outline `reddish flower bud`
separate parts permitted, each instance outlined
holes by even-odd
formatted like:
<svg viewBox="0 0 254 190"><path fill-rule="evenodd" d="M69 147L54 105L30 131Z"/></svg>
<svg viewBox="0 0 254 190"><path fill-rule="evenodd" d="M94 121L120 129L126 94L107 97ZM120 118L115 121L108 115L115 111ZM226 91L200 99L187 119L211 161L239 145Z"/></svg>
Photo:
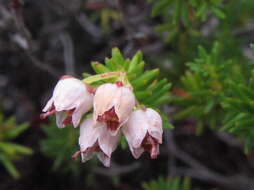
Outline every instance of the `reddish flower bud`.
<svg viewBox="0 0 254 190"><path fill-rule="evenodd" d="M122 131L125 136L128 143L131 151L133 155L136 159L140 157L143 152L146 151L150 153L150 158L155 159L159 153L159 146L162 142L162 135L163 131L162 126L162 120L160 116L157 112L152 109L149 108L145 110L137 110L133 111L128 121L125 126L124 126Z"/></svg>
<svg viewBox="0 0 254 190"><path fill-rule="evenodd" d="M93 94L89 93L87 88L85 84L81 81L71 76L64 75L58 82L54 89L53 94L51 98L47 103L43 110L44 114L41 114L41 118L43 119L49 116L49 115L56 114L56 120L58 128L62 128L68 124L73 123L74 127L77 127L83 114L90 110L92 107L93 98Z"/></svg>
<svg viewBox="0 0 254 190"><path fill-rule="evenodd" d="M109 83L99 86L95 93L94 100L94 121L99 122L105 123L108 129L111 133L113 135L117 134L117 132L122 125L127 121L135 105L135 97L133 93L130 89L119 84L114 84Z"/></svg>
<svg viewBox="0 0 254 190"><path fill-rule="evenodd" d="M87 119L81 124L80 129L80 135L79 139L80 151L82 157L82 161L85 162L90 159L95 155L97 155L98 159L105 165L103 166L109 167L110 165L110 160L112 152L116 149L119 140L120 134L121 133L117 133L115 136L111 136L108 132L106 128L102 123L98 123L94 124L93 120L94 119L91 118Z"/></svg>

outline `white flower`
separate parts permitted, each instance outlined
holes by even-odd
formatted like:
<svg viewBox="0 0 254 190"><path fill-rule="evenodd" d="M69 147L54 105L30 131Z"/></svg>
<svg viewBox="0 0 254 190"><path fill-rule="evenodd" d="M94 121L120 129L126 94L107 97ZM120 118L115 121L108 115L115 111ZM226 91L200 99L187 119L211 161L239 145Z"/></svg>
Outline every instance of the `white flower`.
<svg viewBox="0 0 254 190"><path fill-rule="evenodd" d="M109 83L99 86L95 93L94 100L94 121L98 122L102 122L105 123L111 134L113 135L117 134L117 132L122 125L127 121L135 105L135 97L132 91L128 88L123 86L121 82L117 82L116 84Z"/></svg>
<svg viewBox="0 0 254 190"><path fill-rule="evenodd" d="M131 151L133 155L136 159L140 157L143 152L146 151L150 152L150 158L155 159L159 153L159 146L162 142L162 135L163 131L162 126L162 120L159 114L155 111L152 109L148 108L144 110L137 110L133 111L129 119L126 124L122 129L123 133L124 134L129 145Z"/></svg>
<svg viewBox="0 0 254 190"><path fill-rule="evenodd" d="M44 114L41 114L41 118L46 118L46 117L55 113L56 115L56 120L58 128L63 128L68 124L73 123L74 127L77 127L83 114L90 110L92 108L93 100L93 93L89 92L89 88L81 81L71 76L65 75L58 82L54 89L53 95L47 103L43 110Z"/></svg>
<svg viewBox="0 0 254 190"><path fill-rule="evenodd" d="M110 165L110 160L112 152L116 149L119 140L120 134L120 132L115 135L116 136L111 136L106 127L102 126L103 125L102 123L98 123L94 124L93 120L94 119L91 118L87 119L81 124L80 129L80 135L79 139L80 151L82 158L82 162L85 162L90 159L95 155L97 155L98 159L105 165L103 166L109 167Z"/></svg>

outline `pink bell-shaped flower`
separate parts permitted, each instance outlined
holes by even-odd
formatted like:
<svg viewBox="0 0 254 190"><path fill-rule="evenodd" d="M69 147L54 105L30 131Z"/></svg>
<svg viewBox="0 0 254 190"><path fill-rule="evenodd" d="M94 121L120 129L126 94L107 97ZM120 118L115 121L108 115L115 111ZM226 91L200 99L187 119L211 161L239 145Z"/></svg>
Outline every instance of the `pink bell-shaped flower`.
<svg viewBox="0 0 254 190"><path fill-rule="evenodd" d="M94 121L99 122L105 123L108 129L112 135L116 135L119 129L128 119L135 105L135 97L131 89L128 88L124 86L121 82L118 82L114 84L110 83L107 83L100 86L98 88L95 93L94 100Z"/></svg>
<svg viewBox="0 0 254 190"><path fill-rule="evenodd" d="M80 152L82 157L82 162L85 162L90 159L95 155L97 155L98 159L102 162L104 166L109 167L110 165L110 160L112 152L116 149L119 140L120 134L120 132L115 135L116 136L111 136L106 128L107 127L101 126L105 124L99 123L94 124L93 120L92 118L88 118L81 124L80 129L80 135L79 139L80 151L74 155L74 159Z"/></svg>
<svg viewBox="0 0 254 190"><path fill-rule="evenodd" d="M56 121L58 128L62 128L71 123L71 121L76 128L81 120L82 115L91 109L93 104L93 94L89 88L80 80L68 75L64 75L58 82L53 91L53 95L47 103L43 110L44 114L41 114L41 118L43 119L49 116L49 115L56 114Z"/></svg>
<svg viewBox="0 0 254 190"><path fill-rule="evenodd" d="M127 122L122 129L123 133L124 134L129 145L131 151L133 155L136 159L140 157L143 152L146 151L150 153L150 157L153 159L157 158L157 156L159 153L159 146L162 142L162 135L163 131L162 126L162 120L160 116L155 110L148 108L144 110L137 110L133 111L130 117Z"/></svg>

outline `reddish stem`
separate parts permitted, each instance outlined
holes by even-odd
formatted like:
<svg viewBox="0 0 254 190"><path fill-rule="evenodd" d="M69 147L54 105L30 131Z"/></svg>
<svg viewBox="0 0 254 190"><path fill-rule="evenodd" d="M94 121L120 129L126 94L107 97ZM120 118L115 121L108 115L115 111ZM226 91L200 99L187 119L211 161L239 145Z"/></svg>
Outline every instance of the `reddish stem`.
<svg viewBox="0 0 254 190"><path fill-rule="evenodd" d="M54 109L52 110L51 110L45 113L41 114L40 115L40 119L44 119L51 115L55 114L56 112L56 110Z"/></svg>

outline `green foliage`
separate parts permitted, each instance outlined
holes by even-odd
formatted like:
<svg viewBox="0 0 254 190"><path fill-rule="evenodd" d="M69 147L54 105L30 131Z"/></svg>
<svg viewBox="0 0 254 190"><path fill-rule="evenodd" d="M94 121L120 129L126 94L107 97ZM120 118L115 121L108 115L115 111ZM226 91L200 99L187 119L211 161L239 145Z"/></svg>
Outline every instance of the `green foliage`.
<svg viewBox="0 0 254 190"><path fill-rule="evenodd" d="M234 74L233 68L234 68L233 64L231 60L226 60L220 55L221 49L220 45L216 42L213 47L209 54L204 48L200 47L198 48L199 56L193 62L187 63L188 69L185 74L181 79L182 84L183 88L187 95L180 97L176 97L174 101L176 104L184 107L184 109L176 114L175 119L178 120L189 116L197 119L197 120L201 126L208 125L211 127L215 127L219 125L224 115L224 113L220 105L222 99L226 91L227 87L227 82Z"/></svg>
<svg viewBox="0 0 254 190"><path fill-rule="evenodd" d="M253 64L240 64L237 62L232 60L228 60L223 57L223 48L217 41L209 54L203 47L198 47L199 57L192 62L186 64L188 68L184 76L181 77L182 89L185 93L184 95L176 96L173 101L177 105L183 108L174 117L175 120L181 120L187 117L194 118L197 122L199 129L202 130L204 126L208 126L212 128L217 128L222 126L222 130L235 134L243 140L246 152L250 151L254 144L254 131L252 127L254 124L252 117L254 114L254 89L253 91L254 83L254 71Z"/></svg>
<svg viewBox="0 0 254 190"><path fill-rule="evenodd" d="M208 1L200 0L149 0L153 3L153 7L151 15L154 17L159 15L162 19L162 24L157 27L158 31L164 31L169 32L167 39L167 41L170 41L178 35L181 27L185 27L191 29L193 29L199 26L201 22L205 21L210 13L221 19L227 18L223 10L222 0L206 0ZM194 34L199 31L189 31Z"/></svg>
<svg viewBox="0 0 254 190"><path fill-rule="evenodd" d="M148 70L144 70L145 63L143 60L143 54L139 51L130 59L125 59L121 53L118 48L113 48L112 53L112 58L105 58L105 64L103 64L96 62L91 63L93 70L99 75L90 76L94 78L98 77L98 80L94 80L89 84L96 86L106 82L115 82L123 77L123 81L132 86L135 95L139 103L139 104L147 106L158 110L159 106L171 102L171 96L169 92L171 85L166 79L159 79L159 69ZM167 120L167 117L163 116L164 120L164 127L167 128L172 128L172 127ZM115 77L107 77L111 75L111 74ZM83 76L91 77L87 75L83 75ZM84 81L88 80L85 77Z"/></svg>
<svg viewBox="0 0 254 190"><path fill-rule="evenodd" d="M253 64L251 67L252 69L250 78L247 81L243 80L237 83L238 82L233 81L229 83L230 96L226 96L223 100L222 104L223 108L227 111L227 116L225 117L222 130L235 134L241 137L244 142L245 148L245 152L249 152L253 148L254 142L254 129L253 131L254 121L253 117L254 113L254 71ZM252 44L252 48L254 52L254 47Z"/></svg>
<svg viewBox="0 0 254 190"><path fill-rule="evenodd" d="M101 11L100 18L100 20L102 28L104 31L109 32L110 30L110 24L112 21L119 20L121 17L119 12L113 9L105 8Z"/></svg>
<svg viewBox="0 0 254 190"><path fill-rule="evenodd" d="M89 16L93 23L99 23L103 33L108 34L106 33L110 33L111 29L112 23L117 22L119 22L121 19L121 13L119 11L109 7L104 7L101 9L97 9L95 12L94 10L90 16Z"/></svg>
<svg viewBox="0 0 254 190"><path fill-rule="evenodd" d="M51 119L49 124L47 125L42 126L42 129L46 135L46 138L41 141L40 143L42 152L48 157L54 160L52 167L52 170L55 171L70 172L74 175L75 175L79 174L80 170L80 163L76 162L71 159L72 155L78 150L79 150L78 143L79 130L73 128L73 127L68 126L62 129L60 129L55 126L55 122L54 119Z"/></svg>
<svg viewBox="0 0 254 190"><path fill-rule="evenodd" d="M190 179L186 177L187 178L182 179L177 177L173 178L166 179L162 177L159 177L158 180L151 180L150 182L146 182L142 184L143 190L191 190L191 183Z"/></svg>
<svg viewBox="0 0 254 190"><path fill-rule="evenodd" d="M167 17L171 19L172 24L178 24L180 21L187 25L191 22L198 20L204 21L208 15L208 14L212 12L213 14L219 18L223 19L226 17L222 10L222 0L210 0L206 1L200 0L162 0L158 1L150 0L155 3L154 7L152 11L152 16L156 16L160 15L164 17Z"/></svg>
<svg viewBox="0 0 254 190"><path fill-rule="evenodd" d="M28 124L26 123L19 125L17 125L14 117L9 118L5 120L3 116L0 112L0 162L6 169L12 177L16 179L20 177L20 174L12 162L13 160L17 160L21 158L25 155L31 155L33 151L30 148L11 142L16 138L28 128Z"/></svg>
<svg viewBox="0 0 254 190"><path fill-rule="evenodd" d="M253 131L254 121L253 117L254 111L254 94L253 85L251 88L250 84L236 84L232 83L230 86L232 91L234 95L230 97L226 97L223 102L223 107L228 111L228 115L227 116L224 120L224 125L223 130L236 134L242 137L242 138L245 143L245 150L246 152L250 151L254 144L254 129Z"/></svg>

